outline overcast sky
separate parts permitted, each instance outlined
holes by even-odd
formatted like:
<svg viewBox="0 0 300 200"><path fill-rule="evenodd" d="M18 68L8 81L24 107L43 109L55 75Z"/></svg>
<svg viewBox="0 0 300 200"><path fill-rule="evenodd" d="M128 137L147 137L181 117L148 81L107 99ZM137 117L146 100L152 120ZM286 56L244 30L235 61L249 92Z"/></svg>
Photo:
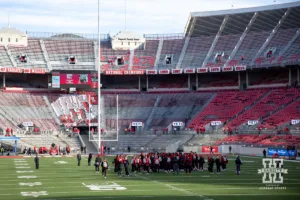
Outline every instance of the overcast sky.
<svg viewBox="0 0 300 200"><path fill-rule="evenodd" d="M182 33L186 24L190 12L231 9L234 2L233 8L241 8L283 3L292 2L296 0L203 0L100 0L100 21L101 33L110 33L113 35L117 32L125 29L125 1L127 6L127 30L134 31L138 33ZM79 33L97 33L97 0L0 0L0 27L8 27L8 14L10 17L10 25L22 31L43 32L55 32L60 33L64 32Z"/></svg>

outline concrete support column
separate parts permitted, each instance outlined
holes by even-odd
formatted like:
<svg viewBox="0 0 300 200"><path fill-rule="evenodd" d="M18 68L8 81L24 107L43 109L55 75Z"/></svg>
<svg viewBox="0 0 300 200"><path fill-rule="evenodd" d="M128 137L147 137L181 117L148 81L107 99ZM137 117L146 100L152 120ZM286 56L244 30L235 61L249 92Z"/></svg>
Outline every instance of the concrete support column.
<svg viewBox="0 0 300 200"><path fill-rule="evenodd" d="M246 71L246 83L247 89L249 86L249 82L248 71Z"/></svg>
<svg viewBox="0 0 300 200"><path fill-rule="evenodd" d="M292 71L290 67L289 70L289 78L288 76L289 80L288 85L291 86L292 84Z"/></svg>
<svg viewBox="0 0 300 200"><path fill-rule="evenodd" d="M140 92L141 90L141 79L139 75L138 77L138 86Z"/></svg>
<svg viewBox="0 0 300 200"><path fill-rule="evenodd" d="M299 87L300 84L300 70L298 66L297 71L297 83Z"/></svg>
<svg viewBox="0 0 300 200"><path fill-rule="evenodd" d="M146 88L148 92L149 86L148 79L148 75L146 75Z"/></svg>
<svg viewBox="0 0 300 200"><path fill-rule="evenodd" d="M3 88L7 87L6 86L6 77L4 72L3 77Z"/></svg>
<svg viewBox="0 0 300 200"><path fill-rule="evenodd" d="M241 81L240 72L238 72L238 83L239 89L241 86Z"/></svg>
<svg viewBox="0 0 300 200"><path fill-rule="evenodd" d="M196 85L195 83L196 87L196 91L198 88L198 74L196 72Z"/></svg>
<svg viewBox="0 0 300 200"><path fill-rule="evenodd" d="M188 85L189 91L191 89L191 85L190 74L188 74Z"/></svg>

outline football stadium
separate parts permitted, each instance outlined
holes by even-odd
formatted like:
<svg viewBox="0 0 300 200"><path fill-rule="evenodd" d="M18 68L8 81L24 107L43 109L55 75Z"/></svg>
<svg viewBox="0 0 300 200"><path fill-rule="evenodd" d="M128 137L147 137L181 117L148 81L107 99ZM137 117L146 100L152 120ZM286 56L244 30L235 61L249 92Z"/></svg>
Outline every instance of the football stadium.
<svg viewBox="0 0 300 200"><path fill-rule="evenodd" d="M296 200L300 200L300 2L274 3L270 5L209 11L190 12L181 33L167 34L147 34L121 29L115 34L103 34L99 27L100 19L98 10L98 34L81 34L69 32L38 32L22 31L16 27L7 26L0 29L0 193L0 200L29 200L33 199L48 200L133 199L169 200L173 199L232 200L239 199L248 200Z"/></svg>

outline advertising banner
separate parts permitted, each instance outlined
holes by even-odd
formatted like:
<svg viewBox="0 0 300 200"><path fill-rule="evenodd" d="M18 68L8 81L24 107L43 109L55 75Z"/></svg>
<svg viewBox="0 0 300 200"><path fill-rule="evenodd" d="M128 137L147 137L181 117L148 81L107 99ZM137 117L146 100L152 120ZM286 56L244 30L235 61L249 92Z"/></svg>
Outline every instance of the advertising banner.
<svg viewBox="0 0 300 200"><path fill-rule="evenodd" d="M132 122L131 125L132 126L140 127L144 125L143 124L142 122Z"/></svg>
<svg viewBox="0 0 300 200"><path fill-rule="evenodd" d="M211 121L211 126L217 126L222 124L222 122L220 121Z"/></svg>
<svg viewBox="0 0 300 200"><path fill-rule="evenodd" d="M90 85L91 88L97 88L98 86L98 76L95 72L94 74L60 74L59 77L59 81L60 85ZM57 79L56 77L54 81L57 81ZM53 79L54 75L53 73L52 78ZM53 86L53 81L52 82L52 88Z"/></svg>
<svg viewBox="0 0 300 200"><path fill-rule="evenodd" d="M46 73L46 69L37 68L33 69L28 68L24 68L24 73L29 74L45 74Z"/></svg>
<svg viewBox="0 0 300 200"><path fill-rule="evenodd" d="M175 126L179 126L179 127L183 126L183 122L173 122L172 125Z"/></svg>
<svg viewBox="0 0 300 200"><path fill-rule="evenodd" d="M197 68L197 73L207 73L208 72L208 68Z"/></svg>
<svg viewBox="0 0 300 200"><path fill-rule="evenodd" d="M210 67L209 70L209 72L221 72L221 67Z"/></svg>
<svg viewBox="0 0 300 200"><path fill-rule="evenodd" d="M296 156L296 150L292 150L280 149L272 148L268 148L268 155L271 156L272 156L276 153L280 156L288 156L286 157L290 156L292 157Z"/></svg>
<svg viewBox="0 0 300 200"><path fill-rule="evenodd" d="M184 73L187 74L191 74L195 73L195 68L190 68L192 69L184 69Z"/></svg>
<svg viewBox="0 0 300 200"><path fill-rule="evenodd" d="M248 123L249 126L252 126L258 124L260 122L257 120L249 120Z"/></svg>
<svg viewBox="0 0 300 200"><path fill-rule="evenodd" d="M240 65L242 66L235 66L235 71L245 71L246 70L246 66L244 65Z"/></svg>
<svg viewBox="0 0 300 200"><path fill-rule="evenodd" d="M60 88L60 74L58 73L53 73L52 76L52 88Z"/></svg>
<svg viewBox="0 0 300 200"><path fill-rule="evenodd" d="M146 70L146 74L149 75L156 75L157 74L157 70Z"/></svg>
<svg viewBox="0 0 300 200"><path fill-rule="evenodd" d="M233 66L226 66L228 67L223 67L222 70L224 72L228 72L233 71Z"/></svg>
<svg viewBox="0 0 300 200"><path fill-rule="evenodd" d="M170 74L170 70L166 69L162 69L164 70L159 70L159 74Z"/></svg>
<svg viewBox="0 0 300 200"><path fill-rule="evenodd" d="M202 153L210 153L210 146L202 146ZM218 151L218 146L212 146L213 150L213 153L217 153Z"/></svg>
<svg viewBox="0 0 300 200"><path fill-rule="evenodd" d="M299 124L300 123L300 119L293 119L292 121L291 119L291 124L294 125Z"/></svg>
<svg viewBox="0 0 300 200"><path fill-rule="evenodd" d="M171 73L174 74L182 74L183 70L181 69L172 69Z"/></svg>
<svg viewBox="0 0 300 200"><path fill-rule="evenodd" d="M32 122L23 122L22 125L26 127L30 127L34 126L34 123Z"/></svg>

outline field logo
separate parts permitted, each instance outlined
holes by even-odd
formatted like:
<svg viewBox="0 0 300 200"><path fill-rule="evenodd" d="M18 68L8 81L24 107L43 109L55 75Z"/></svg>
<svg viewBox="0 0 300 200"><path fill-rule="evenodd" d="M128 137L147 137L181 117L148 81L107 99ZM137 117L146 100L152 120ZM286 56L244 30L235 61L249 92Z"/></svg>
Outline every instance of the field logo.
<svg viewBox="0 0 300 200"><path fill-rule="evenodd" d="M107 182L105 183L100 185L88 184L82 183L83 185L87 187L91 190L94 191L108 190L112 191L110 190L126 190L127 188L121 186L113 182L109 183Z"/></svg>
<svg viewBox="0 0 300 200"><path fill-rule="evenodd" d="M258 174L263 174L262 183L283 183L283 174L287 174L289 172L287 172L288 170L283 168L283 159L263 159L262 162L264 168L260 169L258 169Z"/></svg>

